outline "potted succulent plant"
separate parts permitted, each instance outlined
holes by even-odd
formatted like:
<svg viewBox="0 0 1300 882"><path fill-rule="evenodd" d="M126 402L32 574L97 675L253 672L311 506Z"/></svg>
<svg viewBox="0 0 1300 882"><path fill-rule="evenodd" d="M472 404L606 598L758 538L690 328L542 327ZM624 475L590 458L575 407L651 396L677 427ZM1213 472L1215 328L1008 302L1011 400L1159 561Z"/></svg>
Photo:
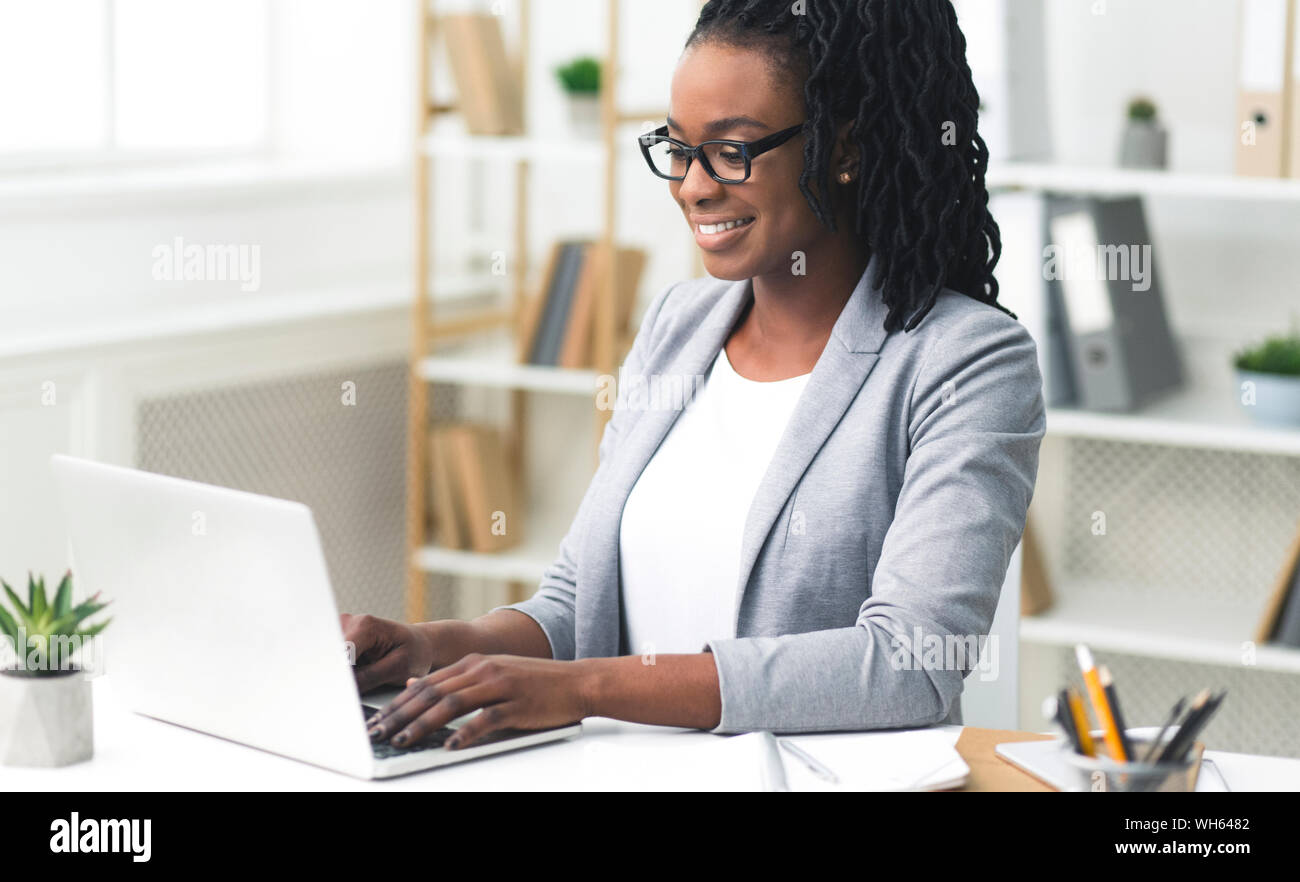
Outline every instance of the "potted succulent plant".
<svg viewBox="0 0 1300 882"><path fill-rule="evenodd" d="M570 121L575 132L582 137L594 138L599 134L601 123L600 89L601 67L599 60L589 56L581 56L557 68L555 72L567 96Z"/></svg>
<svg viewBox="0 0 1300 882"><path fill-rule="evenodd" d="M72 603L72 579L70 570L63 577L52 599L47 595L44 578L29 575L26 605L9 585L0 580L10 609L0 602L0 641L8 651L0 666L0 764L18 766L61 766L87 759L93 754L93 729L90 663L82 651L109 624L109 618L85 628L81 625L104 608L97 595L77 605Z"/></svg>
<svg viewBox="0 0 1300 882"><path fill-rule="evenodd" d="M1149 98L1136 97L1128 104L1128 120L1122 136L1120 155L1120 166L1128 168L1141 168L1162 169L1166 167L1168 138L1166 130L1157 118L1157 107Z"/></svg>
<svg viewBox="0 0 1300 882"><path fill-rule="evenodd" d="M1300 327L1294 322L1290 335L1274 336L1255 346L1246 348L1234 355L1241 403L1256 421L1272 425L1300 426Z"/></svg>

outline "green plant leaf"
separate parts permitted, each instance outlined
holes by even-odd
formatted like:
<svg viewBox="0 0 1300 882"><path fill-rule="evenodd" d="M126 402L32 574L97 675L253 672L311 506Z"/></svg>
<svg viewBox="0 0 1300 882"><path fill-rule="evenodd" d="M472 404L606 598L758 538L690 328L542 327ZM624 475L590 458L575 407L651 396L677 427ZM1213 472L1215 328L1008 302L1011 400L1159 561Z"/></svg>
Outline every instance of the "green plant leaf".
<svg viewBox="0 0 1300 882"><path fill-rule="evenodd" d="M68 570L63 577L57 589L53 606L54 616L59 617L64 616L70 612L72 607L71 600L71 570Z"/></svg>
<svg viewBox="0 0 1300 882"><path fill-rule="evenodd" d="M86 638L95 636L102 632L113 619L112 616L86 629L82 629L76 633L81 637Z"/></svg>
<svg viewBox="0 0 1300 882"><path fill-rule="evenodd" d="M20 645L22 641L19 627L10 614L2 607L0 607L0 630L9 637L13 644L14 651L21 657L25 652L26 646Z"/></svg>
<svg viewBox="0 0 1300 882"><path fill-rule="evenodd" d="M27 608L11 587L1 579L0 584L8 596L14 612L30 632L33 624L31 617Z"/></svg>
<svg viewBox="0 0 1300 882"><path fill-rule="evenodd" d="M99 603L94 600L97 595L78 605L66 615L52 622L46 628L44 632L53 635L69 635L75 632L77 626L85 619L97 613L106 607L108 603Z"/></svg>
<svg viewBox="0 0 1300 882"><path fill-rule="evenodd" d="M44 584L44 577L34 578L29 570L29 609L31 618L38 623L44 618L48 607Z"/></svg>

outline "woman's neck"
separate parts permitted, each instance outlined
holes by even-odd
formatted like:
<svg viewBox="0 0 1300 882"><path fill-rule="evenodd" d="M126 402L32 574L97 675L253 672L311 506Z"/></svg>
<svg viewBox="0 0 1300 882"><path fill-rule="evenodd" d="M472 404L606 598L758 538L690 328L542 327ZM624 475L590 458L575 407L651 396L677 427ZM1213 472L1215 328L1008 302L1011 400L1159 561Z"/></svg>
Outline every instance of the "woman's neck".
<svg viewBox="0 0 1300 882"><path fill-rule="evenodd" d="M752 279L753 302L741 318L727 343L727 352L733 366L742 376L761 381L779 380L811 371L825 346L835 323L865 270L869 259L864 250L838 249L834 251L807 256L803 263L804 274L796 274L793 264L773 273L756 276Z"/></svg>

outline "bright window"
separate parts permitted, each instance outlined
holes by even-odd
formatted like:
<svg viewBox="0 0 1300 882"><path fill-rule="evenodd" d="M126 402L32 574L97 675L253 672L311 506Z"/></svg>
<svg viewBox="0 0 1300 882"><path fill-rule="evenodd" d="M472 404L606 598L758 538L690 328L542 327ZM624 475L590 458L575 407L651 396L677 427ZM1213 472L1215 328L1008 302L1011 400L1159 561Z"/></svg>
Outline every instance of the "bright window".
<svg viewBox="0 0 1300 882"><path fill-rule="evenodd" d="M65 164L172 155L256 150L269 144L270 0L0 0L0 165Z"/></svg>

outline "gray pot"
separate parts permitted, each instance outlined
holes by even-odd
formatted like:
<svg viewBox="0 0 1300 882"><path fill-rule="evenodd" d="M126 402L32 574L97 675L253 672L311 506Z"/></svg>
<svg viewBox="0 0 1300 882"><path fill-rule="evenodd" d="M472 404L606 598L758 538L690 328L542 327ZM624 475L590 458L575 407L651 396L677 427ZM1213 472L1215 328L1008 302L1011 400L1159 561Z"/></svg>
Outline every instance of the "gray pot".
<svg viewBox="0 0 1300 882"><path fill-rule="evenodd" d="M1145 122L1129 120L1123 132L1120 153L1120 167L1133 168L1164 169L1167 164L1167 131L1157 122Z"/></svg>
<svg viewBox="0 0 1300 882"><path fill-rule="evenodd" d="M1300 377L1288 375L1250 371L1238 369L1237 373L1238 383L1238 400L1246 412L1257 422L1268 425L1290 427L1300 426ZM1242 400L1245 392L1241 385L1246 382L1254 383L1254 404L1247 404Z"/></svg>
<svg viewBox="0 0 1300 882"><path fill-rule="evenodd" d="M50 675L35 675L0 670L0 764L11 766L38 767L58 767L90 759L93 754L92 684L87 676L79 671Z"/></svg>
<svg viewBox="0 0 1300 882"><path fill-rule="evenodd" d="M567 97L569 118L573 135L585 139L595 139L600 137L602 133L601 101L598 93L570 93Z"/></svg>

